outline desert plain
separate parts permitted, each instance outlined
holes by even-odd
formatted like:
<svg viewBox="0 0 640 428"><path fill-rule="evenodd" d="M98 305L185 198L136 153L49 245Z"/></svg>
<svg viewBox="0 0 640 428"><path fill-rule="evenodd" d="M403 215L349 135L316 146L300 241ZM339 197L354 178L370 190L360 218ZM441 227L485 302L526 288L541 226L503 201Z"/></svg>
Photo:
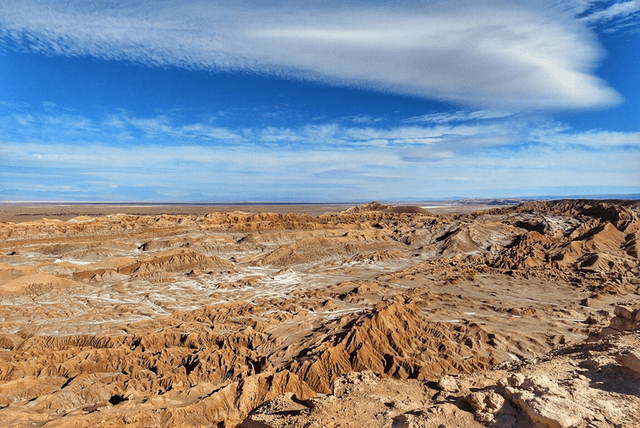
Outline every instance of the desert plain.
<svg viewBox="0 0 640 428"><path fill-rule="evenodd" d="M52 206L0 205L0 426L5 427L381 427L640 427L640 266L640 201L565 200L525 202L514 206L468 208L401 206L373 203L355 206L331 205L210 207Z"/></svg>

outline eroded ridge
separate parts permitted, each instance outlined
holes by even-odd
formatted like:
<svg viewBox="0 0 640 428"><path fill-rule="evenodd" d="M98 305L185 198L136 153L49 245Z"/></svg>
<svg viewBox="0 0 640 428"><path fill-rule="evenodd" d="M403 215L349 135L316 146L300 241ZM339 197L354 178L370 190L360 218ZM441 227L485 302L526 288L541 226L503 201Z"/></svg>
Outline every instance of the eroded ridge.
<svg viewBox="0 0 640 428"><path fill-rule="evenodd" d="M103 421L111 426L292 426L285 423L337 426L359 419L330 420L330 409L349 407L380 392L384 412L371 413L372 426L458 426L509 424L555 426L534 409L585 403L569 389L555 394L566 401L536 399L548 385L536 373L513 369L506 377L504 364L522 367L556 349L576 349L554 356L570 363L588 336L607 341L611 335L636 335L635 301L640 285L639 259L640 227L638 203L623 201L534 202L466 215L436 215L422 208L369 204L321 215L232 212L201 215L114 215L0 224L0 425L5 426L95 426ZM610 415L598 420L594 401L571 426L595 422L612 426L625 420ZM611 360L631 371L634 353L626 348ZM628 403L635 403L639 392L625 385ZM275 417L281 406L289 419ZM590 370L603 366L578 362ZM508 380L518 370L525 378ZM634 422L635 412L623 407Z"/></svg>

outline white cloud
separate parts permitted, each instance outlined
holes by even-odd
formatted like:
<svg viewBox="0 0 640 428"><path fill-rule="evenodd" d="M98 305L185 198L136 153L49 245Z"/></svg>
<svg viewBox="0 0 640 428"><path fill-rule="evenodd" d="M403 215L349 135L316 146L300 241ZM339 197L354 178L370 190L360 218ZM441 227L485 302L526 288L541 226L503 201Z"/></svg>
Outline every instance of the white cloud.
<svg viewBox="0 0 640 428"><path fill-rule="evenodd" d="M360 116L356 116L348 117L347 119L354 123L361 124L371 124L383 121L385 119L379 118L373 118L369 115L358 115Z"/></svg>
<svg viewBox="0 0 640 428"><path fill-rule="evenodd" d="M30 126L35 120L33 116L31 114L23 115L17 114L12 116L14 117L14 118L21 126L26 127Z"/></svg>
<svg viewBox="0 0 640 428"><path fill-rule="evenodd" d="M220 140L229 143L238 142L244 139L242 136L223 127L215 127L200 123L197 123L183 126L174 132L177 135L181 136L182 138L195 139L201 138L207 140Z"/></svg>
<svg viewBox="0 0 640 428"><path fill-rule="evenodd" d="M555 3L560 9L576 15L582 14L594 6L601 2L597 0L556 0Z"/></svg>
<svg viewBox="0 0 640 428"><path fill-rule="evenodd" d="M48 101L43 101L42 104L43 108L47 111L55 111L57 108L58 107L56 103Z"/></svg>
<svg viewBox="0 0 640 428"><path fill-rule="evenodd" d="M607 22L616 19L625 18L638 12L640 12L640 1L636 0L633 0L620 3L615 3L608 7L594 12L583 17L582 19L587 22Z"/></svg>
<svg viewBox="0 0 640 428"><path fill-rule="evenodd" d="M103 122L103 127L121 130L127 129L142 132L146 137L151 139L169 137L175 139L182 139L191 140L195 139L210 140L222 140L226 142L237 142L243 140L243 136L233 132L223 127L215 127L203 122L184 124L167 116L162 115L154 117L137 117L125 113L109 115L107 119Z"/></svg>
<svg viewBox="0 0 640 428"><path fill-rule="evenodd" d="M579 145L595 149L622 148L626 147L633 148L640 153L640 132L633 133L591 130L579 133L554 132L547 133L543 132L537 135L534 140L555 145ZM640 163L640 154L638 160Z"/></svg>
<svg viewBox="0 0 640 428"><path fill-rule="evenodd" d="M298 142L303 138L296 132L288 128L284 128L267 127L260 132L259 141L266 143Z"/></svg>
<svg viewBox="0 0 640 428"><path fill-rule="evenodd" d="M103 125L109 128L122 129L125 127L125 122L115 115L110 115L107 119L103 121Z"/></svg>
<svg viewBox="0 0 640 428"><path fill-rule="evenodd" d="M592 33L569 14L549 7L550 3L456 2L455 8L441 3L364 7L362 3L330 2L313 6L290 2L253 4L248 2L132 2L97 4L87 1L4 0L0 17L0 38L10 38L29 49L50 54L73 56L90 55L106 59L130 60L150 65L166 65L213 70L250 70L260 73L270 73L295 79L309 79L336 85L351 85L515 111L544 108L588 108L612 105L620 101L620 95L592 73L601 58L601 49Z"/></svg>
<svg viewBox="0 0 640 428"><path fill-rule="evenodd" d="M46 125L60 126L71 129L78 130L84 130L92 128L92 122L90 119L80 116L58 115L43 115L39 117L40 122Z"/></svg>
<svg viewBox="0 0 640 428"><path fill-rule="evenodd" d="M488 189L513 189L500 195L519 195L533 183L537 186L637 186L640 160L640 133L593 130L578 132L561 123L526 123L522 118L466 123L438 123L384 128L351 124L345 127L333 123L285 128L262 128L220 131L245 138L241 144L208 144L213 125L205 122L186 124L175 118L161 115L154 118L141 118L120 113L112 116L123 122L123 128L109 126L106 121L98 131L85 128L69 129L63 120L54 120L46 124L39 115L28 122L36 135L22 134L19 142L0 140L0 189L33 191L49 185L58 190L73 185L73 195L108 195L136 186L145 190L131 197L180 199L190 194L203 193L213 199L223 196L235 200L263 195L280 195L331 200L450 196L455 195L487 195ZM133 122L148 129L193 136L179 145L167 144L160 135L149 141L147 133L134 133L133 143L118 144L120 133L136 129ZM0 128L0 135L8 130Z"/></svg>
<svg viewBox="0 0 640 428"><path fill-rule="evenodd" d="M97 123L81 115L52 114L12 115L0 121L0 132L14 133L25 141L43 139L53 144L74 141L98 142L107 145L123 142L168 145L178 142L182 145L204 145L213 144L238 148L261 145L267 146L282 154L286 150L306 152L348 149L359 150L377 150L396 153L399 157L408 161L435 161L501 147L516 147L526 144L543 144L551 147L572 146L601 150L626 150L640 148L640 133L593 130L577 132L564 123L545 122L527 123L525 117L504 112L479 110L427 115L407 119L399 122L408 124L396 126L374 126L366 124L348 124L326 123L302 125L297 127L265 127L234 129L216 126L214 121L186 122L179 116L174 117L163 114L152 117L140 117L124 112L107 114L105 120Z"/></svg>
<svg viewBox="0 0 640 428"><path fill-rule="evenodd" d="M450 113L433 113L409 118L404 121L406 123L415 123L419 122L426 123L445 123L466 121L481 120L500 119L514 116L514 113L509 112L485 110L480 110L476 111L458 111Z"/></svg>
<svg viewBox="0 0 640 428"><path fill-rule="evenodd" d="M13 167L0 169L0 189L37 190L50 185L52 190L73 186L76 198L82 188L92 197L110 195L115 187L122 192L134 185L144 190L145 198L157 199L164 195L174 195L177 200L196 192L203 193L213 200L222 196L235 201L258 196L290 196L307 188L300 197L331 200L418 197L443 197L455 195L483 196L497 188L501 195L520 195L529 187L578 186L638 186L638 151L632 153L614 150L593 153L564 143L554 145L542 144L525 146L498 156L493 152L455 153L447 150L447 146L412 146L375 148L356 146L329 149L314 147L300 151L276 150L255 145L242 147L187 145L176 147L161 145L118 147L94 143L84 145L0 142L0 152L11 153L11 157L0 157L0 165ZM595 137L578 134L575 139Z"/></svg>
<svg viewBox="0 0 640 428"><path fill-rule="evenodd" d="M27 114L15 114L11 116L19 125L26 128L30 128L34 126L45 125L54 128L61 128L70 131L88 131L93 129L93 122L89 119L80 115L54 114L35 115Z"/></svg>

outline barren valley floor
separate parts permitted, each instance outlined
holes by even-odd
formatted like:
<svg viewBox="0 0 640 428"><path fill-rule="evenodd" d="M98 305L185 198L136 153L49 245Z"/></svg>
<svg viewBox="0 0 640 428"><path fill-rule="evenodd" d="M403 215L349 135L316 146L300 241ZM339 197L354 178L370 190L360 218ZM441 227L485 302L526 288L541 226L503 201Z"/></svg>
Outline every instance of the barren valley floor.
<svg viewBox="0 0 640 428"><path fill-rule="evenodd" d="M580 201L529 202L510 207L424 208L383 204L215 207L93 206L1 206L0 216L0 426L92 426L397 427L535 426L564 427L631 427L640 425L639 287L640 203L631 201Z"/></svg>

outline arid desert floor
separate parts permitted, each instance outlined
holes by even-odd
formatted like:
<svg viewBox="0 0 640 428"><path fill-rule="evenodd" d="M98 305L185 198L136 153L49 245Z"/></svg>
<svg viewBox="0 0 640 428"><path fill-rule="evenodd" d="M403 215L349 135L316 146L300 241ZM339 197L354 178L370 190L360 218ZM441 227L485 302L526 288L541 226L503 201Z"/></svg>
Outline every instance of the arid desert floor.
<svg viewBox="0 0 640 428"><path fill-rule="evenodd" d="M640 427L640 201L563 200L504 207L443 207L393 206L374 203L355 206L328 205L213 207L0 205L0 427L370 427Z"/></svg>

